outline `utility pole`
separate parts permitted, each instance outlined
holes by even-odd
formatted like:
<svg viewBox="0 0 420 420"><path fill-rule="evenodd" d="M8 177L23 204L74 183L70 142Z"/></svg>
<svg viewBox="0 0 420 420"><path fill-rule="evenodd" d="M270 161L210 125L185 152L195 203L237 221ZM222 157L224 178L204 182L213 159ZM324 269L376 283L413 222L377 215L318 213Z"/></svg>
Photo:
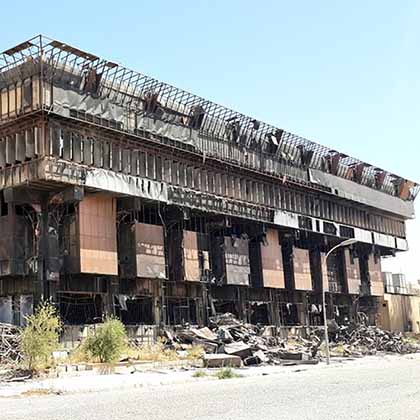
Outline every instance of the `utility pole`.
<svg viewBox="0 0 420 420"><path fill-rule="evenodd" d="M328 328L327 322L326 303L326 289L323 281L321 281L322 287L322 306L323 310L324 332L324 336L326 347L326 362L328 366L330 363L330 351L329 347ZM351 238L346 240L345 240L340 243L329 250L326 255L326 264L327 264L329 256L337 249L342 247L346 247L358 242L356 239Z"/></svg>

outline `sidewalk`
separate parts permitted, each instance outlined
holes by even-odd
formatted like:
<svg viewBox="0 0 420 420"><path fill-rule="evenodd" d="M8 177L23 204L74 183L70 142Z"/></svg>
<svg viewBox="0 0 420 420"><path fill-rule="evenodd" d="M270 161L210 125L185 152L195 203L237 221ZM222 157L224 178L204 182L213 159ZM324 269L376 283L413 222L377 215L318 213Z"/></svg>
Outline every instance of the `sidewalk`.
<svg viewBox="0 0 420 420"><path fill-rule="evenodd" d="M34 394L48 394L83 393L146 387L153 387L191 382L218 380L214 375L219 369L201 369L208 375L197 378L192 375L199 369L193 368L189 369L185 368L176 369L162 368L160 369L152 369L144 371L127 370L123 373L105 374L101 375L94 371L83 371L77 376L29 380L22 382L6 382L0 383L0 398L9 397L16 397ZM243 377L239 379L271 375L289 375L308 370L331 369L339 369L345 365L354 365L355 370L378 362L378 360L392 360L396 358L403 358L420 360L420 354L412 354L410 355L390 355L370 356L358 359L333 359L329 367L323 361L317 365L283 366L266 366L235 369L235 372Z"/></svg>

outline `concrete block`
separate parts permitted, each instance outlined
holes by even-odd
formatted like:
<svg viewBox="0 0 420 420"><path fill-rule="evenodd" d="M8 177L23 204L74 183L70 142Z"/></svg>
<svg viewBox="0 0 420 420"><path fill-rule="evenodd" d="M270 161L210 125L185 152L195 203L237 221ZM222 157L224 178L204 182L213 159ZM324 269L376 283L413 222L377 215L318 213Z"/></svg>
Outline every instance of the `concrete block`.
<svg viewBox="0 0 420 420"><path fill-rule="evenodd" d="M203 357L204 367L211 368L233 367L237 367L237 368L241 367L242 363L241 358L237 356L232 355L220 354L207 354Z"/></svg>

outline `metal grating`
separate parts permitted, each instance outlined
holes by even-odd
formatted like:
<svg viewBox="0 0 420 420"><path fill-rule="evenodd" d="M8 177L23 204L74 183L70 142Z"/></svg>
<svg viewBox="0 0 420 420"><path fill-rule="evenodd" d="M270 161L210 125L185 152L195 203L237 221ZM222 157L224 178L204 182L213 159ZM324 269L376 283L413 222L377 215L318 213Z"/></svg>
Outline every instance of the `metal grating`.
<svg viewBox="0 0 420 420"><path fill-rule="evenodd" d="M99 98L106 99L135 113L144 112L144 106L156 104L180 118L191 121L196 115L200 131L203 136L231 141L246 149L259 150L264 153L268 152L280 161L287 161L289 165L309 167L331 172L331 161L338 157L333 173L338 176L354 180L353 172L356 167L362 168L360 177L356 182L397 196L398 187L407 180L398 176L294 134L257 120L150 77L61 42L39 35L0 54L0 84L7 85L14 81L22 80L29 71L35 69L44 75L46 81L57 81L67 73L83 78L93 76L94 92ZM407 200L414 200L420 189L418 183L410 183L410 193Z"/></svg>

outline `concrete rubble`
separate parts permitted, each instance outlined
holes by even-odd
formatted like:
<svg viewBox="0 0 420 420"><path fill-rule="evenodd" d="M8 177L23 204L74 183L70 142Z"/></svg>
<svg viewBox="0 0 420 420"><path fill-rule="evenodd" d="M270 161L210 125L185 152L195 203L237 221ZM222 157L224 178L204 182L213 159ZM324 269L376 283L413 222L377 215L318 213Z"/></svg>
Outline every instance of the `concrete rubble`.
<svg viewBox="0 0 420 420"><path fill-rule="evenodd" d="M420 345L406 340L402 334L389 332L375 326L358 325L340 326L332 335L332 353L345 356L354 356L373 355L379 352L406 354L420 352Z"/></svg>
<svg viewBox="0 0 420 420"><path fill-rule="evenodd" d="M235 356L240 359L245 366L265 364L271 364L280 365L284 364L315 363L319 362L316 356L322 340L313 334L310 339L298 338L289 341L277 335L275 327L254 325L245 323L238 320L229 312L221 315L211 318L209 326L200 329L188 327L178 330L175 334L165 333L168 345L177 348L187 345L201 345L206 353L204 360L211 360L212 364L219 366L225 365L231 361L230 357ZM218 355L230 356L225 358ZM213 359L210 355L217 355ZM238 359L234 359L235 366Z"/></svg>
<svg viewBox="0 0 420 420"><path fill-rule="evenodd" d="M199 328L187 325L173 331L166 329L162 331L165 347L176 350L180 354L185 352L192 346L201 346L204 352L203 359L203 366L209 368L273 365L279 366L305 364L317 364L325 355L325 345L323 341L323 327L315 327L307 330L307 338L299 336L291 336L285 337L279 334L279 330L274 326L263 326L246 323L238 320L230 312L211 318L208 327ZM359 357L370 355L389 353L400 354L420 353L420 343L408 338L403 335L383 330L375 326L367 326L362 323L358 324L340 325L331 320L329 324L330 352L332 357ZM19 335L19 329L9 324L0 324L0 380L13 380L23 375L25 378L28 374L20 369L23 358L20 348Z"/></svg>
<svg viewBox="0 0 420 420"><path fill-rule="evenodd" d="M203 361L204 367L209 368L217 368L226 366L240 368L242 365L242 359L238 356L222 354L205 354L203 357Z"/></svg>
<svg viewBox="0 0 420 420"><path fill-rule="evenodd" d="M279 365L302 364L316 364L325 354L325 346L323 342L323 327L311 328L309 338L295 336L286 338L279 336L274 326L259 326L245 323L238 320L231 314L227 313L212 318L208 327L200 328L185 327L173 333L165 332L167 344L172 347L177 348L187 345L201 345L205 352L205 366L210 359L213 365L224 366L232 360L228 357L237 356L245 366L266 364ZM403 335L382 330L378 327L359 324L340 326L334 322L329 324L330 348L332 356L343 357L371 355L379 353L391 353L404 354L420 352L420 345L407 341ZM238 358L233 363L237 364Z"/></svg>

